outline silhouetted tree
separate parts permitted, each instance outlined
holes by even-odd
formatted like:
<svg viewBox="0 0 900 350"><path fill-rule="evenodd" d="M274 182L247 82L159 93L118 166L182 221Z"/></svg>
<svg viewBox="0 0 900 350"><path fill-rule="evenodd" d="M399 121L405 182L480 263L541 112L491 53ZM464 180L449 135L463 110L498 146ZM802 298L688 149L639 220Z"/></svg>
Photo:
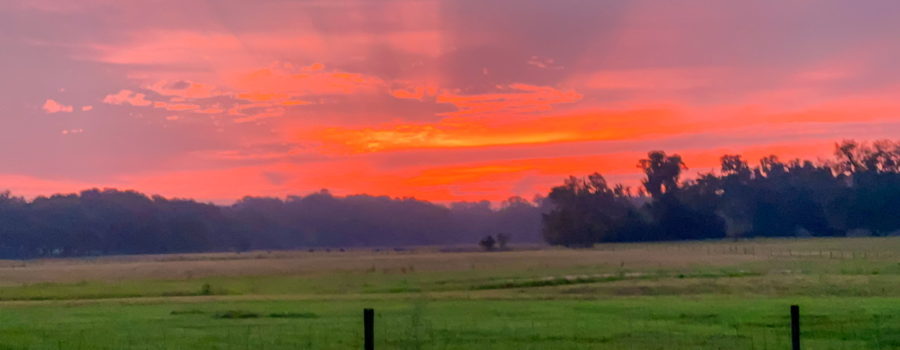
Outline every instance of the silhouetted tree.
<svg viewBox="0 0 900 350"><path fill-rule="evenodd" d="M479 242L479 246L483 249L487 251L492 251L494 248L496 242L494 238L492 236L488 235L480 240Z"/></svg>
<svg viewBox="0 0 900 350"><path fill-rule="evenodd" d="M543 232L547 243L571 246L589 246L597 242L619 240L622 218L632 216L633 207L624 189L610 189L602 175L595 173L585 178L569 177L562 186L554 187L548 196L551 206L549 212L543 214Z"/></svg>
<svg viewBox="0 0 900 350"><path fill-rule="evenodd" d="M670 192L677 189L679 177L683 168L686 168L680 156L678 155L668 155L663 151L652 151L648 153L648 158L640 160L638 166L644 171L646 178L643 183L648 193L655 198L659 197L664 193Z"/></svg>

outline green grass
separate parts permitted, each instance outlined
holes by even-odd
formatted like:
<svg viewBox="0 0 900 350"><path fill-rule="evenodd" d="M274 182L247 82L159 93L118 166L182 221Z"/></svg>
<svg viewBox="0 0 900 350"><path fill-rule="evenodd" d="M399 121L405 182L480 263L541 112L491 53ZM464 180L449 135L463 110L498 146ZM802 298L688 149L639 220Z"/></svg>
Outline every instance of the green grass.
<svg viewBox="0 0 900 350"><path fill-rule="evenodd" d="M209 257L180 256L162 264L148 263L152 272L181 271L187 266L211 273L172 274L172 278L150 278L138 274L145 261L102 261L72 273L70 263L30 262L0 269L0 278L25 275L43 282L12 284L0 288L0 349L360 349L362 308L375 307L378 349L789 349L789 304L800 304L804 346L810 349L900 349L900 238L861 239L772 240L605 245L594 249L474 253L436 253L432 251L387 255L363 252L329 255L280 255L272 258L232 259L228 255ZM80 282L59 283L48 280L59 276ZM212 270L229 263L227 270Z"/></svg>
<svg viewBox="0 0 900 350"><path fill-rule="evenodd" d="M462 349L483 348L506 349L587 349L591 348L624 349L784 349L788 347L788 306L793 302L801 305L804 342L810 349L895 349L900 347L900 306L896 300L887 298L728 298L705 296L701 297L631 297L607 300L431 300L427 298L391 301L382 300L328 301L269 301L129 304L111 303L70 306L49 305L6 307L1 318L0 339L6 348L47 349L63 348L110 349L295 349L299 348L346 349L361 347L361 308L376 308L376 338L380 349ZM286 310L300 314L315 313L316 317L271 317ZM187 307L190 312L172 312Z"/></svg>

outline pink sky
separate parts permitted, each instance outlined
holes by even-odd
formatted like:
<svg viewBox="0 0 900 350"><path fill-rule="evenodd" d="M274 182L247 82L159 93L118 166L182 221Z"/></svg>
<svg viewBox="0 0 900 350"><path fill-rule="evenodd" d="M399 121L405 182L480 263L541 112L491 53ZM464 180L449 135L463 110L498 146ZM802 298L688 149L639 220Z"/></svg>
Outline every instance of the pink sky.
<svg viewBox="0 0 900 350"><path fill-rule="evenodd" d="M692 171L709 171L722 153L741 153L752 160L773 152L783 157L826 158L838 139L896 138L900 133L900 20L900 2L890 0L865 2L796 0L746 1L288 1L215 1L11 0L0 3L0 75L0 187L25 196L77 191L89 187L113 187L227 203L242 196L303 194L327 188L338 194L364 193L438 200L501 200L514 194L529 197L561 182L563 177L599 171L615 182L636 183L638 158L654 148L682 154Z"/></svg>

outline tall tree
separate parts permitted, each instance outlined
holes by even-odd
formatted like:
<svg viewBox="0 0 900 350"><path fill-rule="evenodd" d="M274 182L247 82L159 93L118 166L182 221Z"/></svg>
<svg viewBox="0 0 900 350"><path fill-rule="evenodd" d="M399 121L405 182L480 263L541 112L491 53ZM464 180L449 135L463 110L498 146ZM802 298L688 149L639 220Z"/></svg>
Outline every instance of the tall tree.
<svg viewBox="0 0 900 350"><path fill-rule="evenodd" d="M678 154L668 155L663 151L650 151L646 159L640 159L638 165L644 172L646 177L643 181L644 186L649 194L655 198L661 197L665 193L673 191L677 189L679 178L682 170L687 168Z"/></svg>

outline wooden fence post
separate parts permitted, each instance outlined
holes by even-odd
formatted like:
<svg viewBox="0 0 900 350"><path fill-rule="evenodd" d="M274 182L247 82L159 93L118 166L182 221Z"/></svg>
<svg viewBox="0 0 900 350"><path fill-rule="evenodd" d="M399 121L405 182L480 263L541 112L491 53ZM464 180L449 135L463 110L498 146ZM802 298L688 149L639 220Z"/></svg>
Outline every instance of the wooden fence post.
<svg viewBox="0 0 900 350"><path fill-rule="evenodd" d="M790 305L791 319L791 326L792 350L800 350L800 330L799 309L799 305Z"/></svg>
<svg viewBox="0 0 900 350"><path fill-rule="evenodd" d="M364 350L374 350L374 310L370 308L365 308L363 313L364 323Z"/></svg>

